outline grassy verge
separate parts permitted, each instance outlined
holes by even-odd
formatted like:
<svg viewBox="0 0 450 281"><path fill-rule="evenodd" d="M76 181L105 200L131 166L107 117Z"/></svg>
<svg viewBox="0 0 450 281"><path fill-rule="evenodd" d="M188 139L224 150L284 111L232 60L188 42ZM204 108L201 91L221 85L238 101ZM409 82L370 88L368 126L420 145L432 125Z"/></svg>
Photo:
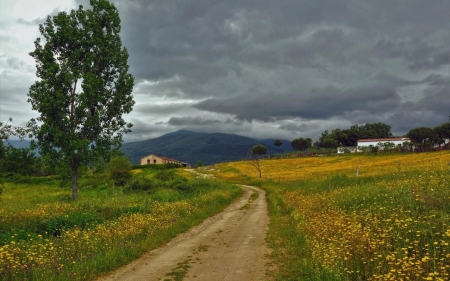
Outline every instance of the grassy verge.
<svg viewBox="0 0 450 281"><path fill-rule="evenodd" d="M90 280L138 257L148 250L155 248L221 210L242 194L242 189L232 185L197 179L187 180L178 176L157 171L146 170L135 172L136 181L126 188L112 187L101 184L92 179L84 181L80 191L80 198L78 202L70 202L70 190L59 188L56 181L33 184L6 183L3 191L0 212L0 279L9 280Z"/></svg>

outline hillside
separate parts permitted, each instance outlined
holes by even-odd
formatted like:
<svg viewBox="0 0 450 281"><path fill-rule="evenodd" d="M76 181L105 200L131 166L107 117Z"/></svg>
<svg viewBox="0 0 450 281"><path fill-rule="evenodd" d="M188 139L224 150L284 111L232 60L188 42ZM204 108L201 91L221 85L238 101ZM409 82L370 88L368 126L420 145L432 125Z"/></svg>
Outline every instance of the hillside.
<svg viewBox="0 0 450 281"><path fill-rule="evenodd" d="M292 151L289 140L282 140L284 145L278 148L273 145L274 140L257 140L250 138L232 134L216 133L202 133L184 130L180 130L172 133L166 134L160 137L138 142L124 143L121 150L126 156L128 156L133 164L138 164L141 158L150 154L154 154L176 159L194 165L199 161L206 165L229 161L235 161L247 157L249 149L253 146L260 143L265 145L268 149L268 154L282 153L286 151Z"/></svg>

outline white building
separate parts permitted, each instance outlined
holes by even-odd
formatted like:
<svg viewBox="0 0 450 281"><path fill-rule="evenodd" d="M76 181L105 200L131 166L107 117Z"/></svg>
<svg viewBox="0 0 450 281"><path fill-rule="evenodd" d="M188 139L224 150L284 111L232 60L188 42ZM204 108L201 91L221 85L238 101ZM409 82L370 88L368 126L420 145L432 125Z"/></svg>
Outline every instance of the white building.
<svg viewBox="0 0 450 281"><path fill-rule="evenodd" d="M379 139L362 139L358 140L357 145L357 151L359 152L363 151L359 148L364 147L374 147L378 146L379 143L394 143L395 147L399 146L403 146L404 142L408 142L411 140L408 138L383 138ZM384 149L381 147L379 147L379 149Z"/></svg>

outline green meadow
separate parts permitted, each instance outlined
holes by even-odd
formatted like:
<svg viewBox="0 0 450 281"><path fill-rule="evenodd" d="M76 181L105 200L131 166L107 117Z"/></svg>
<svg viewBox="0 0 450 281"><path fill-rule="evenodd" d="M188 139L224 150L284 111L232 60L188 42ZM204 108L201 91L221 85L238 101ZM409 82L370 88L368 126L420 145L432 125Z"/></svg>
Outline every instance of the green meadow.
<svg viewBox="0 0 450 281"><path fill-rule="evenodd" d="M181 176L179 172L173 169L162 170L146 169L136 169L127 185L123 187L115 186L106 174L96 174L84 176L80 182L80 196L77 202L72 201L70 187L60 187L60 181L51 177L3 179L0 206L0 280L91 280L133 260L146 252L159 246L210 216L222 210L242 194L242 190L234 185L198 179L188 176Z"/></svg>

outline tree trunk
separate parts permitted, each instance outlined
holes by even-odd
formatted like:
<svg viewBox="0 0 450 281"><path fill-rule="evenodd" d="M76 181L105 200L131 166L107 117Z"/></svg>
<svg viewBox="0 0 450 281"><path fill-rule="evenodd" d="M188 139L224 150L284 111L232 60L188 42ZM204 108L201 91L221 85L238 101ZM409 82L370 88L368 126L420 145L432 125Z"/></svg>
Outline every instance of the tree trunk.
<svg viewBox="0 0 450 281"><path fill-rule="evenodd" d="M77 169L72 171L72 197L73 201L77 201L78 197L78 181L77 183L78 177L78 173Z"/></svg>

